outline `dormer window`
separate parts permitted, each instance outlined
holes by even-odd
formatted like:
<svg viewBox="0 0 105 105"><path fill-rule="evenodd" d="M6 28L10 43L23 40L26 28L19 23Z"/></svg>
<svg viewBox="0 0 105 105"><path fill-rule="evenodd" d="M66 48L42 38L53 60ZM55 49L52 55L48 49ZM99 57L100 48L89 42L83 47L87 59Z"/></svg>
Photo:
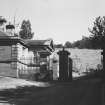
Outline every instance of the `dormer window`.
<svg viewBox="0 0 105 105"><path fill-rule="evenodd" d="M14 25L13 25L9 23L9 25L6 25L6 31L10 36L14 36L14 29L15 29Z"/></svg>
<svg viewBox="0 0 105 105"><path fill-rule="evenodd" d="M14 25L8 24L10 25L6 25L6 29L15 29Z"/></svg>

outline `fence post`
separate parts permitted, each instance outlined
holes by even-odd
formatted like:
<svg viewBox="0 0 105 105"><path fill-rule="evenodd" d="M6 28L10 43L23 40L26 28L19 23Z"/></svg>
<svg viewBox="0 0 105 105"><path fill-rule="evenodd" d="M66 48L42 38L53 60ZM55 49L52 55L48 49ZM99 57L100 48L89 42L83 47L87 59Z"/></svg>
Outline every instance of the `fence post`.
<svg viewBox="0 0 105 105"><path fill-rule="evenodd" d="M71 81L72 81L72 60L69 56L69 67L68 80Z"/></svg>
<svg viewBox="0 0 105 105"><path fill-rule="evenodd" d="M103 55L103 62L102 60L103 64L103 74L104 72L103 77L104 82L105 80L105 48L103 48L103 52L102 50L101 55Z"/></svg>
<svg viewBox="0 0 105 105"><path fill-rule="evenodd" d="M66 51L63 46L63 49L57 53L59 56L59 80L68 80L69 78L69 57L68 56L70 55L69 51Z"/></svg>

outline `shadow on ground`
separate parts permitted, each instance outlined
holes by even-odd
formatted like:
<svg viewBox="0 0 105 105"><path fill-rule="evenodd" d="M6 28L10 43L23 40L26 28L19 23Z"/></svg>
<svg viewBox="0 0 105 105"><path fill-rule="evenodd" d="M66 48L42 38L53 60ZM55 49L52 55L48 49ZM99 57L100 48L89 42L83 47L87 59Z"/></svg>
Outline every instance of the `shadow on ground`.
<svg viewBox="0 0 105 105"><path fill-rule="evenodd" d="M105 85L102 80L101 78L89 78L91 79L85 78L81 78L83 79L74 80L71 82L67 81L59 82L56 81L50 82L50 86L46 87L23 87L25 88L20 87L17 89L12 89L1 91L0 92L0 100L5 101L6 101L11 105L104 105L104 91Z"/></svg>

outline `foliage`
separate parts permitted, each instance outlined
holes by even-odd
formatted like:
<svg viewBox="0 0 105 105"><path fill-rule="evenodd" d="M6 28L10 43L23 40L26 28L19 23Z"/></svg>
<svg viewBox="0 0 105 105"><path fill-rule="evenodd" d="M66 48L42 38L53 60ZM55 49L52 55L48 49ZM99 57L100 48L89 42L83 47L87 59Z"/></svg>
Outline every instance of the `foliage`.
<svg viewBox="0 0 105 105"><path fill-rule="evenodd" d="M72 44L68 41L66 42L65 43L64 47L69 48L73 47L72 46Z"/></svg>
<svg viewBox="0 0 105 105"><path fill-rule="evenodd" d="M105 44L103 44L105 40L105 16L101 17L100 16L96 18L94 24L93 23L93 27L94 28L90 29L89 30L91 34L90 39L91 39L93 48L103 48L104 46L103 45Z"/></svg>
<svg viewBox="0 0 105 105"><path fill-rule="evenodd" d="M20 37L20 38L25 39L32 39L34 34L33 32L32 34L31 24L29 20L23 20L21 27L21 29L19 33Z"/></svg>
<svg viewBox="0 0 105 105"><path fill-rule="evenodd" d="M90 39L91 38L89 38L85 36L83 36L81 42L80 40L80 44L79 48L86 48L91 49L92 47L92 43Z"/></svg>
<svg viewBox="0 0 105 105"><path fill-rule="evenodd" d="M54 47L57 48L63 48L63 45L61 44L55 44Z"/></svg>
<svg viewBox="0 0 105 105"><path fill-rule="evenodd" d="M72 45L73 48L77 48L75 47L79 48L80 44L80 40L78 40L72 43Z"/></svg>
<svg viewBox="0 0 105 105"><path fill-rule="evenodd" d="M105 16L102 17L98 16L100 17L96 17L95 21L93 23L93 27L90 29L89 27L89 32L91 33L89 37L87 37L83 36L81 40L78 40L73 43L72 42L72 47L84 48L93 49L100 49L104 47L105 47L104 45L105 39Z"/></svg>

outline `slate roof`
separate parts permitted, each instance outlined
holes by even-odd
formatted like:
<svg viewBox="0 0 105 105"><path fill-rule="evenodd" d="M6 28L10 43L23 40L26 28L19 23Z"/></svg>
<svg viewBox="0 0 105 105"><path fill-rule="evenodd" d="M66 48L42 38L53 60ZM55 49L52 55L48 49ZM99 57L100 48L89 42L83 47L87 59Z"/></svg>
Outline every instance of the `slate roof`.
<svg viewBox="0 0 105 105"><path fill-rule="evenodd" d="M31 49L35 50L35 49L40 51L41 49L41 52L45 52L43 51L47 52L50 51L48 52L53 52L54 50L53 44L53 40L49 39L45 40L24 40L18 37L11 36L10 37L8 33L0 31L0 44L9 44L18 43L18 42L24 45L25 46L30 48Z"/></svg>
<svg viewBox="0 0 105 105"><path fill-rule="evenodd" d="M41 45L50 45L51 41L52 40L26 40L26 43L29 45L34 45L32 46ZM48 42L48 43L47 44L47 42Z"/></svg>
<svg viewBox="0 0 105 105"><path fill-rule="evenodd" d="M20 43L24 45L25 46L27 46L24 41L20 38L16 36L9 36L9 34L5 32L1 31L0 32L0 45L11 45L16 43Z"/></svg>
<svg viewBox="0 0 105 105"><path fill-rule="evenodd" d="M27 40L26 43L29 47L35 49L36 48L37 49L41 49L46 47L47 48L52 52L54 51L53 45L53 41L50 39L46 40Z"/></svg>

